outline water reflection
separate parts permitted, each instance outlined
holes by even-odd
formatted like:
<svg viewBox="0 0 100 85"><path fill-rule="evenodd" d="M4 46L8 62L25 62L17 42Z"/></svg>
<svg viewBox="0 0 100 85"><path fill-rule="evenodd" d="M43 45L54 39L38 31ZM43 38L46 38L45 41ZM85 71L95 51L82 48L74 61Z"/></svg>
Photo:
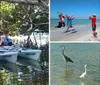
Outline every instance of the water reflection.
<svg viewBox="0 0 100 85"><path fill-rule="evenodd" d="M1 60L0 63L0 68L2 72L3 70L3 74L1 71L0 74L0 80L1 78L2 79L1 75L9 78L6 79L7 83L7 84L11 84L11 82L15 85L15 84L20 85L33 85L33 84L37 85L37 84L39 85L44 84L42 85L47 85L48 83L48 71L42 68L46 68L43 66L42 67L39 61L23 58L18 58L17 63L15 64L10 62L4 61ZM1 85L1 80L0 81L0 85ZM13 79L10 78L14 77L13 78ZM17 83L21 82L20 83L20 84ZM2 84L3 85L3 82Z"/></svg>
<svg viewBox="0 0 100 85"><path fill-rule="evenodd" d="M5 61L0 61L1 66L0 66L2 70L5 70L7 72L12 72L17 73L17 65L14 63L9 62Z"/></svg>

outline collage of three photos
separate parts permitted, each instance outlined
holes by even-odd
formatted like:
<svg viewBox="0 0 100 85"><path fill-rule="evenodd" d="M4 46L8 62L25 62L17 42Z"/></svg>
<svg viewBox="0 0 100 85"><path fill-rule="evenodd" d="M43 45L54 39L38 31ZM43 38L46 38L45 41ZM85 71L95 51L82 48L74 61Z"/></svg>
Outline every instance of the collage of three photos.
<svg viewBox="0 0 100 85"><path fill-rule="evenodd" d="M100 0L1 0L0 3L0 85L99 85L100 83L100 49Z"/></svg>

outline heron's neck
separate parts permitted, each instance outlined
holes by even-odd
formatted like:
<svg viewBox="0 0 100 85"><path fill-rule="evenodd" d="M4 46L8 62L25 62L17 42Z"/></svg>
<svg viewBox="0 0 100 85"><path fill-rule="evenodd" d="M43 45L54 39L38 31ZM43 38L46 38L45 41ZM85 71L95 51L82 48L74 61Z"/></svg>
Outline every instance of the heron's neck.
<svg viewBox="0 0 100 85"><path fill-rule="evenodd" d="M85 67L85 74L86 72L86 65Z"/></svg>
<svg viewBox="0 0 100 85"><path fill-rule="evenodd" d="M64 56L64 52L65 48L63 48L62 53Z"/></svg>

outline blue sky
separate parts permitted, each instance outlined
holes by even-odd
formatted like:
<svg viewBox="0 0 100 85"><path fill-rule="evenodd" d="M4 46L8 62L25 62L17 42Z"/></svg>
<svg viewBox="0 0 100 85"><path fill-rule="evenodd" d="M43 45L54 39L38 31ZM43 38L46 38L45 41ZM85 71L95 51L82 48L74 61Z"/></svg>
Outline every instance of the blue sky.
<svg viewBox="0 0 100 85"><path fill-rule="evenodd" d="M71 16L72 16L72 15L79 19L85 19L83 18L87 19L89 15L90 17L92 14L96 14L98 18L100 15L100 8L99 10L100 4L99 5L100 1L98 0L51 0L50 7L50 13L51 11L50 16L52 18L57 18L58 16L57 12L62 12L64 16L65 15L67 14Z"/></svg>

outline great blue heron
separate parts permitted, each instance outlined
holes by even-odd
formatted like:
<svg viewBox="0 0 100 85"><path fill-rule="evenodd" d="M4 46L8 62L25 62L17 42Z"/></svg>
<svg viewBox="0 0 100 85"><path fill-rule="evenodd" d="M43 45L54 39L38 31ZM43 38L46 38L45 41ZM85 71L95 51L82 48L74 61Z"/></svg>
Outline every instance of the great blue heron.
<svg viewBox="0 0 100 85"><path fill-rule="evenodd" d="M71 59L64 54L65 48L64 44L63 46L59 46L63 48L62 53L63 57L67 64L69 63L67 62L71 62L74 63Z"/></svg>
<svg viewBox="0 0 100 85"><path fill-rule="evenodd" d="M86 68L87 65L85 65L84 68L85 68L85 72L80 76L80 78L84 78L87 73Z"/></svg>

